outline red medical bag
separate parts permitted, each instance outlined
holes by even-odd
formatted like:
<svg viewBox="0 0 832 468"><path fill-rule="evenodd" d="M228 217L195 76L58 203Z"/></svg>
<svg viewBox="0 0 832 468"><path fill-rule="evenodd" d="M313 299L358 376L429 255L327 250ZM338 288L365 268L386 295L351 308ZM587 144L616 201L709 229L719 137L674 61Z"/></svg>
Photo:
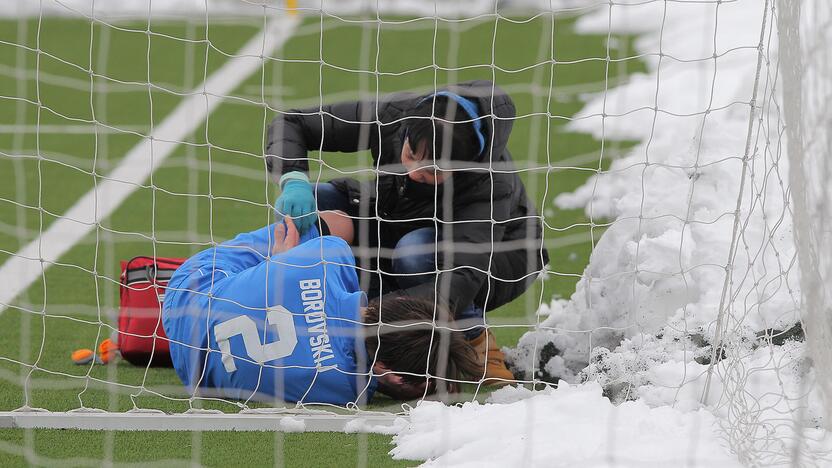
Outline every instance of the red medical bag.
<svg viewBox="0 0 832 468"><path fill-rule="evenodd" d="M118 347L123 358L134 365L172 366L168 341L163 328L161 318L161 310L167 285L174 272L186 260L178 258L145 257L141 256L121 263L120 309L118 323Z"/></svg>

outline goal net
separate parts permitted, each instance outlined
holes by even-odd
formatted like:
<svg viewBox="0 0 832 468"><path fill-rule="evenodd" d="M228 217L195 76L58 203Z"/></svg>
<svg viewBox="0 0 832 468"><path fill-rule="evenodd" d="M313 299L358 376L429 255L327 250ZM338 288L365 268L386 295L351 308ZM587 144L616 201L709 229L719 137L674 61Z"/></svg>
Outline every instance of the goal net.
<svg viewBox="0 0 832 468"><path fill-rule="evenodd" d="M12 2L0 22L0 426L25 428L328 431L396 433L393 457L452 463L482 459L503 463L659 463L776 465L829 463L830 374L828 194L832 8L823 1L537 0L404 1L376 2L207 0L112 2L47 0ZM259 387L235 399L224 393L186 387L171 368L95 354L107 338L119 341L120 294L153 286L129 286L121 265L134 257L187 258L275 221L274 201L282 192L268 168L269 125L276 116L332 118L329 103L380 100L399 91L425 97L470 80L487 80L510 96L516 112L507 119L483 107L470 121L511 122L507 146L512 162L489 160L479 166L493 199L496 178L516 174L528 199L528 211L510 219L497 213L472 221L454 200L467 194L430 190L437 207L431 216L393 221L433 225L434 259L470 256L472 246L452 241L462 219L490 226L492 241L472 247L488 261L483 269L436 260L434 290L453 297L444 278L460 269L485 277L480 307L520 282L527 292L485 313L482 325L496 341L514 378L497 391L485 378L447 379L441 370L417 375L440 383L406 403L368 392L380 376L376 355L358 356L350 378L358 390L348 404L329 404L310 397L312 384L290 402L257 399ZM374 260L392 254L372 241L384 200L359 203L352 251L357 287L372 295L401 278ZM308 153L309 179L315 184L346 177L377 190L380 177L407 173L381 164L370 150L341 155L320 143ZM239 323L219 344L198 350L217 355L229 373L243 364L288 371L257 327L249 344ZM507 281L494 255L521 245L532 246L527 261L548 257L548 263ZM392 124L376 108L343 123L367 125L358 146L369 147ZM431 327L438 341L471 325L443 323L436 308L432 321L400 326ZM492 237L501 222L524 227L528 236L515 244ZM253 307L263 323L277 326L282 311ZM155 339L154 358L170 343L159 331L131 336ZM507 439L527 435L513 451L499 451ZM322 254L317 265L347 266ZM465 429L472 423L495 428L485 433ZM494 145L494 135L484 134L483 146ZM343 370L318 367L314 375ZM475 445L476 458L461 458ZM449 177L462 180L466 167Z"/></svg>

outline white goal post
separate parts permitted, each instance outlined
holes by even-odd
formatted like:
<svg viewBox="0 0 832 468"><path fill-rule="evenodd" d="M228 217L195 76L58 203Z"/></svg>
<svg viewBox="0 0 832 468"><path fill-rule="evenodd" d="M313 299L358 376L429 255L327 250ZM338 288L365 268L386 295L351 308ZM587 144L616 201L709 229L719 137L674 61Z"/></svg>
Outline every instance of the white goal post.
<svg viewBox="0 0 832 468"><path fill-rule="evenodd" d="M102 411L42 412L24 411L0 413L0 428L34 429L39 428L94 430L139 431L258 431L370 433L391 434L407 423L407 416L397 416L389 413L341 414L307 410L294 412L280 412L246 411L234 414L218 412L198 412L175 414L166 414L162 412L144 411L117 413Z"/></svg>
<svg viewBox="0 0 832 468"><path fill-rule="evenodd" d="M818 382L826 402L825 424L829 428L832 418L832 355L828 345L832 339L832 322L828 319L832 297L829 280L832 275L828 254L831 250L828 224L832 202L827 184L830 171L829 155L832 150L832 112L828 105L832 100L832 6L823 2L791 2L779 1L779 45L781 53L783 88L783 103L790 168L789 179L794 206L795 236L801 270L801 289L803 297L803 316L810 350L809 354L816 369Z"/></svg>

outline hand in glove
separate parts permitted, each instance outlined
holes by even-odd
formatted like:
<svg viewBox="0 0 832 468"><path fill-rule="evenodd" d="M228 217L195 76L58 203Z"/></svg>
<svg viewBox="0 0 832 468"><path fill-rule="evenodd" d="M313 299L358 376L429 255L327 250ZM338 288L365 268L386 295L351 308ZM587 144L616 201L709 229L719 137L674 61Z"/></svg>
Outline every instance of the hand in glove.
<svg viewBox="0 0 832 468"><path fill-rule="evenodd" d="M282 193L275 202L275 213L277 222L282 221L284 216L288 216L292 218L300 234L305 233L317 220L316 204L312 185L309 181L307 175L301 172L295 171L283 175L281 178Z"/></svg>

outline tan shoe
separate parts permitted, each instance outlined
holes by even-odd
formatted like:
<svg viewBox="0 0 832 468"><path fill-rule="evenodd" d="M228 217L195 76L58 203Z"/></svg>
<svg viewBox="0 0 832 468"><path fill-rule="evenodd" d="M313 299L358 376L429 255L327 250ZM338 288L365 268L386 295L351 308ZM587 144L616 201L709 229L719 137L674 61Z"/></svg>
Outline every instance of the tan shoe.
<svg viewBox="0 0 832 468"><path fill-rule="evenodd" d="M476 338L468 342L475 350L478 356L485 367L485 373L483 385L503 386L514 380L514 376L510 370L506 367L504 354L500 349L493 334L488 329Z"/></svg>

